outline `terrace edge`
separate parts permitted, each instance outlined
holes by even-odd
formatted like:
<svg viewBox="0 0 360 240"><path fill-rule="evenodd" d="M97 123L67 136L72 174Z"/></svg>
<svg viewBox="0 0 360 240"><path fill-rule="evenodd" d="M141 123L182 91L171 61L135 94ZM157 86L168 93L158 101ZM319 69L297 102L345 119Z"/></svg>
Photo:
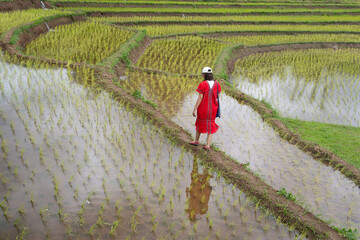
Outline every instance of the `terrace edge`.
<svg viewBox="0 0 360 240"><path fill-rule="evenodd" d="M187 143L191 140L191 136L181 127L172 122L168 119L158 110L145 103L140 100L133 97L128 93L114 84L112 80L118 77L105 68L90 66L94 68L97 72L98 79L102 79L99 84L107 91L113 93L115 98L120 101L125 101L135 109L139 111L154 124L163 130L169 139L175 142L204 161L212 165L216 168L235 185L259 200L263 206L273 211L275 215L279 216L284 223L294 226L298 231L306 233L308 237L315 239L345 239L336 231L302 207L284 197L277 194L277 191L267 184L260 178L248 170L243 165L236 162L224 153L219 151L213 151L207 154L200 150L193 147ZM49 59L26 56L15 48L26 45L29 41L42 33L46 32L44 21L48 21L50 27L84 20L84 16L74 15L72 16L59 16L55 18L48 18L34 24L26 25L26 29L19 27L8 32L1 42L1 47L13 56L22 59L27 59L36 60L56 65L69 67L75 64L70 65L65 62L61 62ZM15 33L20 28L19 38L14 45L9 43ZM68 19L65 21L58 21L63 18Z"/></svg>
<svg viewBox="0 0 360 240"><path fill-rule="evenodd" d="M360 188L360 170L344 160L332 152L312 142L301 139L301 137L290 130L285 125L281 120L276 118L273 110L260 101L253 98L230 86L226 86L227 93L239 101L251 106L254 110L258 112L264 121L268 123L271 127L279 133L281 137L285 139L290 143L297 146L305 152L311 155L315 159L341 172L344 176L353 181ZM356 48L360 48L360 43L293 43L289 44L266 45L249 47L240 45L234 46L225 53L227 61L225 65L219 67L218 74L222 77L228 77L233 72L235 63L239 59L244 58L253 54L271 52L276 52L288 50L306 49L335 48L347 48L351 47Z"/></svg>

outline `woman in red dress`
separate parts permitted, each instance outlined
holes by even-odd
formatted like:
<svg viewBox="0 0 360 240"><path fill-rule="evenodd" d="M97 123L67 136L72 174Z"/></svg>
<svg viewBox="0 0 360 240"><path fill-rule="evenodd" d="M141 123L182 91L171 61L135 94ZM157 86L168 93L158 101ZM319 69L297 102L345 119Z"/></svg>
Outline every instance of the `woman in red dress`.
<svg viewBox="0 0 360 240"><path fill-rule="evenodd" d="M218 130L219 126L215 123L215 119L219 105L218 100L218 95L221 91L221 87L219 83L213 80L213 76L212 71L210 67L203 67L202 73L204 77L204 81L200 83L196 91L199 92L199 95L193 111L193 116L197 117L195 125L196 127L196 132L195 141L189 143L196 146L200 145L199 144L199 140L201 133L207 133L207 144L203 148L209 151L210 149L210 144L212 139L212 135Z"/></svg>

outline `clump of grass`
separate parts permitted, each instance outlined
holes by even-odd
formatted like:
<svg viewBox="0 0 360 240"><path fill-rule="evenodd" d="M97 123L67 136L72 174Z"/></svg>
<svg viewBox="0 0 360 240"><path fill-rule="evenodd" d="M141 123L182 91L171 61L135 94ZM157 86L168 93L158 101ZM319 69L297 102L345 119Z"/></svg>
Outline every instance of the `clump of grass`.
<svg viewBox="0 0 360 240"><path fill-rule="evenodd" d="M149 100L146 100L142 94L139 90L135 90L131 95L136 98L139 99L140 99L144 102L150 105L154 108L156 109L157 108L157 104Z"/></svg>
<svg viewBox="0 0 360 240"><path fill-rule="evenodd" d="M339 232L339 234L349 240L357 240L360 235L360 234L357 229L349 228L341 228L333 226L331 227L338 232Z"/></svg>
<svg viewBox="0 0 360 240"><path fill-rule="evenodd" d="M300 120L283 118L282 119L286 126L294 132L300 134L301 138L315 143L333 152L344 160L348 162L354 166L360 169L360 148L357 146L360 146L360 128L356 127L346 126L314 122L309 122Z"/></svg>
<svg viewBox="0 0 360 240"><path fill-rule="evenodd" d="M285 188L281 188L283 189L277 191L278 194L285 197L287 199L291 201L296 202L297 200L296 196L291 193L288 193Z"/></svg>

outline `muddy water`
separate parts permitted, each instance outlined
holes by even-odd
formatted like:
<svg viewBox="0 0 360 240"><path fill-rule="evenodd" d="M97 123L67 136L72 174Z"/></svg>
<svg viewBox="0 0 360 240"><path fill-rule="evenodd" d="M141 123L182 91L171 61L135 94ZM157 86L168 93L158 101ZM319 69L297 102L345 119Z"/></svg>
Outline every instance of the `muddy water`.
<svg viewBox="0 0 360 240"><path fill-rule="evenodd" d="M250 107L242 105L222 92L221 97L221 106L222 118L216 121L220 126L219 130L214 136L214 144L241 163L249 163L249 167L260 175L265 181L276 189L284 188L289 192L297 195L312 212L319 214L324 219L333 221L333 225L345 227L351 227L360 228L360 191L358 187L331 168L320 163L294 146L282 140L274 130L262 121L258 114L253 111ZM145 93L146 97L155 101L165 113L172 115L172 120L194 134L195 129L194 125L195 119L192 115L192 111L197 98L196 88L199 80L183 82L193 86L192 94L189 90L186 96L173 103L173 106L167 106L167 101L161 101L162 94L158 94L152 90L151 84L147 83L152 78L145 74L129 74L129 80ZM181 90L181 86L177 89L172 89L168 97ZM166 111L175 107L179 112ZM200 139L205 143L205 136ZM172 80L169 76L169 87Z"/></svg>
<svg viewBox="0 0 360 240"><path fill-rule="evenodd" d="M254 112L251 108L240 104L223 93L220 99L221 103L222 118L216 121L221 128L214 136L214 142L222 150L242 163L249 163L249 167L260 175L265 181L276 189L285 188L287 191L297 195L314 213L321 214L322 218L327 220L332 219L334 225L338 226L359 228L360 224L360 190L355 184L344 177L338 172L329 167L325 166L286 141L282 140L274 130L262 121L258 114ZM184 107L173 120L190 131L194 132L194 125L195 119L191 116L192 110L197 98L197 94L191 94L184 102Z"/></svg>
<svg viewBox="0 0 360 240"><path fill-rule="evenodd" d="M268 102L283 116L293 118L301 119L307 121L312 121L360 127L360 83L359 76L342 77L336 76L318 84L315 84L304 79L297 80L292 76L291 69L288 69L285 80L275 75L268 79L263 79L257 84L251 82L245 79L237 78L232 79L235 85L243 92L254 97L254 98Z"/></svg>
<svg viewBox="0 0 360 240"><path fill-rule="evenodd" d="M88 91L70 79L72 75L61 69L30 69L0 62L0 67L1 92L0 97L0 129L2 145L0 167L1 171L0 196L1 205L0 224L0 238L12 239L23 234L29 239L97 238L101 239L113 237L123 239L190 238L197 239L209 237L213 239L294 239L297 233L278 223L274 217L239 190L226 183L213 172L202 167L193 156L170 143L162 133L127 108L125 104L114 102L107 94L100 92Z"/></svg>
<svg viewBox="0 0 360 240"><path fill-rule="evenodd" d="M306 77L306 74L295 77L299 67L289 66L285 65L276 66L279 72L265 76L260 76L257 82L253 82L248 78L241 75L239 76L235 73L230 80L235 86L243 92L259 100L264 100L272 105L282 116L299 119L307 121L313 121L327 123L360 127L360 75L337 71L328 72L324 63L324 69L319 68L309 69L309 71L314 73L313 79ZM350 68L356 68L355 63L349 63ZM288 64L299 64L297 62ZM273 72L274 68L269 71Z"/></svg>

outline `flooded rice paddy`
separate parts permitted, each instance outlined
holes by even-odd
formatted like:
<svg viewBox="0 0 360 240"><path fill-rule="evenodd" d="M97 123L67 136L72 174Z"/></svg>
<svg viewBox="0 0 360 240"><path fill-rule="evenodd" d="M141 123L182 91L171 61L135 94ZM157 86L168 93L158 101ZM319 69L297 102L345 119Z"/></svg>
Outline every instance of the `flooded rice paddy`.
<svg viewBox="0 0 360 240"><path fill-rule="evenodd" d="M302 120L360 127L360 73L358 69L358 56L359 50L345 49L334 50L322 49L311 49L313 50L287 51L278 53L262 54L254 55L239 61L230 80L235 86L243 92L259 100L264 100L269 103L284 117L296 118ZM253 75L252 67L257 69ZM332 60L326 61L322 59L330 59ZM268 57L272 57L271 61Z"/></svg>
<svg viewBox="0 0 360 240"><path fill-rule="evenodd" d="M250 169L259 174L265 181L276 189L284 188L288 191L298 196L310 210L325 220L332 220L331 224L337 226L359 228L360 224L360 190L355 184L333 169L322 164L303 152L295 146L281 139L273 129L261 120L260 116L249 107L241 104L222 92L220 97L222 118L216 120L221 129L213 137L215 145L241 163L249 163ZM156 102L164 110L176 107L179 111L172 115L172 120L195 135L195 119L192 115L192 111L197 98L196 88L199 80L188 80L189 85L194 86L192 93L190 92L173 106L164 107L166 102L160 100ZM146 90L147 79L153 79L145 74L140 77L137 72L133 77L140 78L144 83L142 88L147 94L147 98L157 100L160 95L154 96L154 92ZM204 135L200 140L205 141ZM130 77L130 81L136 81ZM185 79L182 83L186 83Z"/></svg>
<svg viewBox="0 0 360 240"><path fill-rule="evenodd" d="M124 104L113 101L109 95L101 91L88 90L72 81L73 74L63 69L34 69L17 66L0 60L0 134L1 138L0 185L1 212L0 217L0 238L11 238L26 236L30 239L63 239L67 237L72 239L95 238L148 239L167 238L254 239L295 239L298 235L290 228L282 225L276 218L239 190L226 182L210 169L204 167L190 154L167 140L161 132Z"/></svg>

